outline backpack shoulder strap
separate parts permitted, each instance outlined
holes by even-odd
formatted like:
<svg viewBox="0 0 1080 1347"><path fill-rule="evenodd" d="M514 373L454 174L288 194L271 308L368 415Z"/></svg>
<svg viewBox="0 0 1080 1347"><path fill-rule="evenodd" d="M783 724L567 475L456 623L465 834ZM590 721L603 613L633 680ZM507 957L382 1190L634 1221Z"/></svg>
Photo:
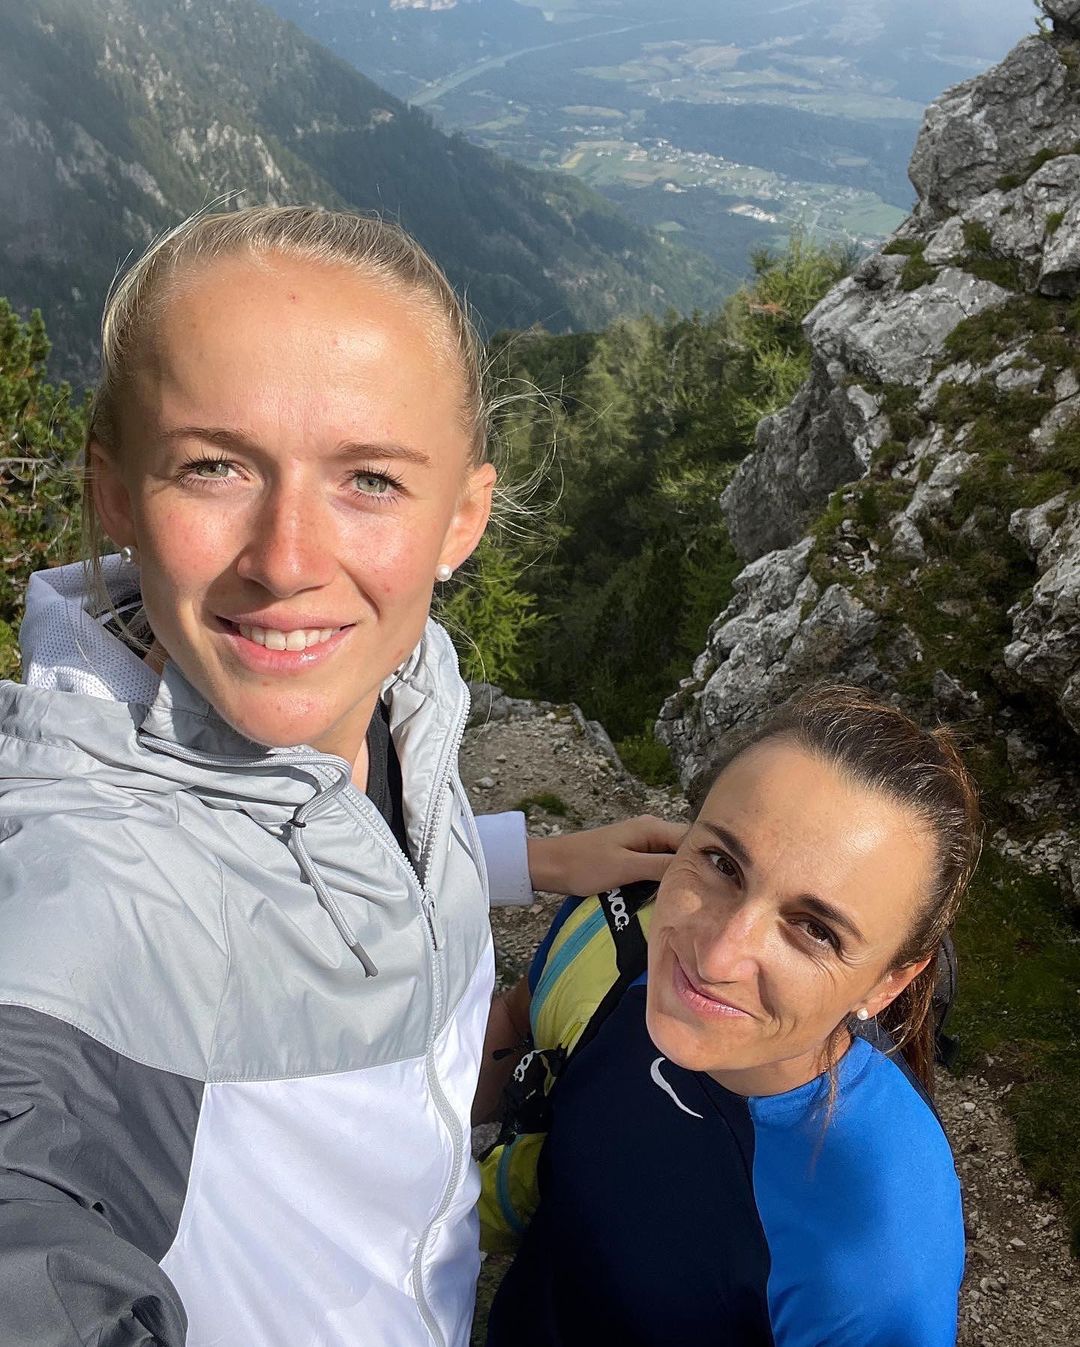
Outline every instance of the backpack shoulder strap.
<svg viewBox="0 0 1080 1347"><path fill-rule="evenodd" d="M653 883L639 883L625 886L597 896L615 947L618 975L600 1001L566 1059L580 1051L597 1033L630 985L645 972L647 964L647 940L638 916L640 909L655 896L657 885Z"/></svg>
<svg viewBox="0 0 1080 1347"><path fill-rule="evenodd" d="M550 1113L550 1097L569 1058L594 1037L630 985L646 970L648 944L638 915L642 907L656 894L655 882L628 885L596 896L614 947L616 975L613 981L597 986L598 1001L576 1038L568 1037L558 1044L538 1046L534 1043L520 1061L503 1093L502 1125L497 1145L506 1143L519 1134L547 1131ZM574 975L574 968L592 942L602 938L603 926L599 926L565 963L562 947L549 943L541 976L548 976L548 968L556 969L555 982ZM571 932L570 942L578 941L578 930L588 930L587 924ZM538 977L534 989L541 984Z"/></svg>

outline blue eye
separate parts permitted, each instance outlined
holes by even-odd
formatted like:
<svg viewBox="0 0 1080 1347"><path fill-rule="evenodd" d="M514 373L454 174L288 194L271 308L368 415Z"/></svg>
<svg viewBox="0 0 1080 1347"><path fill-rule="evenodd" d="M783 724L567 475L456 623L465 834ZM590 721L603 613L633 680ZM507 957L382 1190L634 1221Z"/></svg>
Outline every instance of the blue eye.
<svg viewBox="0 0 1080 1347"><path fill-rule="evenodd" d="M354 476L354 485L364 494L379 496L388 493L392 488L392 484L388 478L380 474L370 473L359 473Z"/></svg>
<svg viewBox="0 0 1080 1347"><path fill-rule="evenodd" d="M229 460L222 458L212 458L204 457L188 461L181 466L179 474L181 480L195 480L203 482L218 481L226 481L235 469L235 465Z"/></svg>

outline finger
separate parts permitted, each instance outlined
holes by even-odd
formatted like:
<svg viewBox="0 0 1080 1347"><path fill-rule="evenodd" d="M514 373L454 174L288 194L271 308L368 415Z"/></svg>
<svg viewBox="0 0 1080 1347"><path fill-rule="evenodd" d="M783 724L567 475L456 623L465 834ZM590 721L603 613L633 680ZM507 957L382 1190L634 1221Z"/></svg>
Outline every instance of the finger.
<svg viewBox="0 0 1080 1347"><path fill-rule="evenodd" d="M628 878L621 882L627 883L646 881L660 881L674 857L671 853L661 852L634 852L631 858L632 864L627 870Z"/></svg>
<svg viewBox="0 0 1080 1347"><path fill-rule="evenodd" d="M652 816L645 815L633 821L634 827L630 836L635 840L629 843L630 848L653 852L664 852L677 850L686 832L686 824L666 821Z"/></svg>

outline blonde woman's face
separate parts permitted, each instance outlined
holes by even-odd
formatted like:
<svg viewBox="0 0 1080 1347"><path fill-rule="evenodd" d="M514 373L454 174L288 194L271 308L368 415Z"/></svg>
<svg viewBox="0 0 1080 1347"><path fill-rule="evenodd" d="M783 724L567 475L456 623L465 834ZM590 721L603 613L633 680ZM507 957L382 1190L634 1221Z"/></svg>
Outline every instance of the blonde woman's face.
<svg viewBox="0 0 1080 1347"><path fill-rule="evenodd" d="M228 722L257 742L277 746L306 744L356 760L382 681L407 657L422 633L439 564L457 567L471 553L487 521L494 473L489 464L475 469L462 419L462 374L434 340L441 326L424 308L347 271L286 259L218 261L181 282L140 360L120 415L120 444L114 456L98 450L97 499L105 526L116 543L137 545L145 605L158 645Z"/></svg>
<svg viewBox="0 0 1080 1347"><path fill-rule="evenodd" d="M649 937L648 1027L658 1049L682 1067L708 1072L740 1094L773 1094L805 1083L823 1070L825 1048L834 1030L861 1007L876 1016L924 965L893 969L896 956L910 930L933 866L933 842L912 814L785 741L766 742L738 757L719 777L660 886Z"/></svg>

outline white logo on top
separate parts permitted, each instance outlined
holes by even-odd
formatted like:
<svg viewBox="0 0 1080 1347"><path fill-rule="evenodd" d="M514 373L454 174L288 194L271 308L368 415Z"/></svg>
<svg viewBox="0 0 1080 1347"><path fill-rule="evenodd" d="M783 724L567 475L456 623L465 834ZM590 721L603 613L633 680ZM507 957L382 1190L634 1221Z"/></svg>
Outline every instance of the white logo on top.
<svg viewBox="0 0 1080 1347"><path fill-rule="evenodd" d="M613 918L615 929L620 931L629 925L630 917L620 891L616 890L609 895L608 906Z"/></svg>
<svg viewBox="0 0 1080 1347"><path fill-rule="evenodd" d="M668 1095L680 1110L695 1118L703 1120L703 1116L691 1109L682 1102L669 1082L664 1079L660 1072L660 1066L666 1059L662 1056L658 1056L652 1064L650 1071L652 1081L664 1092Z"/></svg>

